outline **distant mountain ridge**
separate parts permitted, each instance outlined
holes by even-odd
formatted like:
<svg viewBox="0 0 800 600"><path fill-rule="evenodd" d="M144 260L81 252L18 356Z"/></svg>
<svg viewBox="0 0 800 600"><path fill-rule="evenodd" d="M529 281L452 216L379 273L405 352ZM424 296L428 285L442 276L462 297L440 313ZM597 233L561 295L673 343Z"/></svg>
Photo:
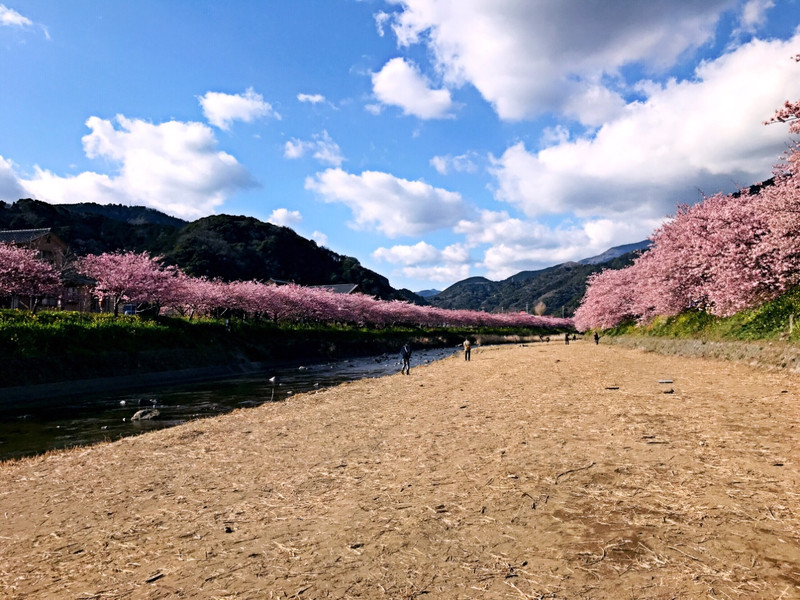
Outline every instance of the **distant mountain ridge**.
<svg viewBox="0 0 800 600"><path fill-rule="evenodd" d="M472 277L456 283L438 294L427 298L432 305L448 309L482 310L488 312L510 312L543 310L543 314L558 316L571 316L577 308L586 290L586 281L590 275L606 268L620 269L631 264L635 257L650 245L650 240L614 247L599 255L574 262L569 262L534 271L523 271L497 283L483 277Z"/></svg>
<svg viewBox="0 0 800 600"><path fill-rule="evenodd" d="M613 247L607 250L599 255L577 261L580 264L591 265L602 264L610 261L613 259L635 251L642 251L650 247L652 243L650 240L644 240L639 242Z"/></svg>
<svg viewBox="0 0 800 600"><path fill-rule="evenodd" d="M68 244L70 252L76 256L123 250L148 253L164 256L167 263L176 265L190 275L231 280L277 280L292 281L302 285L317 285L355 283L358 291L387 300L405 300L425 305L427 301L409 291L392 288L387 278L362 266L356 258L338 254L299 235L289 228L262 222L250 217L219 215L203 218L191 223L145 207L83 203L54 205L33 199L22 199L12 203L0 202L0 229L24 229L49 227Z"/></svg>

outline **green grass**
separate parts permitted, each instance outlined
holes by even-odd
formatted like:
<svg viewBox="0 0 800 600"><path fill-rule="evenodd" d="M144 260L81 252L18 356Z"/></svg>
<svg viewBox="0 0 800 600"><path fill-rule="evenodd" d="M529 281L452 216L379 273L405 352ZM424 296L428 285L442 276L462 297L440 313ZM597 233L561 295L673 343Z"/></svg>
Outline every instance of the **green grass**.
<svg viewBox="0 0 800 600"><path fill-rule="evenodd" d="M657 317L645 326L630 322L625 323L605 332L606 335L635 335L665 337L684 339L703 339L717 341L733 340L738 341L769 340L783 340L795 343L800 342L800 288L795 288L778 298L755 308L742 311L730 317L719 318L699 310L691 310L672 317ZM795 323L790 334L790 320Z"/></svg>
<svg viewBox="0 0 800 600"><path fill-rule="evenodd" d="M456 346L467 337L483 336L492 343L518 337L554 333L531 329L463 329L396 327L377 329L342 325L277 323L262 321L231 319L228 328L224 320L126 316L63 312L0 310L0 387L23 385L241 363L299 359L332 359L362 355L396 353L406 340L418 347Z"/></svg>

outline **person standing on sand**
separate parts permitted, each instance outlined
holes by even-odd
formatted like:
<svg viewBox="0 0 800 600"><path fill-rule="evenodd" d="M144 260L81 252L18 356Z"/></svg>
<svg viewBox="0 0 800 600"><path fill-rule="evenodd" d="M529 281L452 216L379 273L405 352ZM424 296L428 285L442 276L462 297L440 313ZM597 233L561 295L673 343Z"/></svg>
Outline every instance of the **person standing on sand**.
<svg viewBox="0 0 800 600"><path fill-rule="evenodd" d="M600 336L599 336L598 332L595 332L594 335L594 340L596 345L600 344L599 343Z"/></svg>
<svg viewBox="0 0 800 600"><path fill-rule="evenodd" d="M463 345L465 353L465 360L470 362L471 358L471 344L468 338L464 340Z"/></svg>
<svg viewBox="0 0 800 600"><path fill-rule="evenodd" d="M411 346L408 342L403 345L401 349L401 356L403 361L403 365L401 369L401 373L405 373L406 375L410 375L410 360L412 352Z"/></svg>
<svg viewBox="0 0 800 600"><path fill-rule="evenodd" d="M569 345L570 338L569 337L569 333L565 333L565 344L568 345Z"/></svg>

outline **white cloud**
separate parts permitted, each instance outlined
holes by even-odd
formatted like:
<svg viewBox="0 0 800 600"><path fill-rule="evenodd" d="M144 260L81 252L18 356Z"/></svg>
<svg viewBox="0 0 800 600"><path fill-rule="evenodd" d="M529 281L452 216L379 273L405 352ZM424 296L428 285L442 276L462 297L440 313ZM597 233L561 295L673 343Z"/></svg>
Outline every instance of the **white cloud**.
<svg viewBox="0 0 800 600"><path fill-rule="evenodd" d="M740 23L741 31L752 33L762 26L766 20L766 13L775 6L773 0L749 0L743 5Z"/></svg>
<svg viewBox="0 0 800 600"><path fill-rule="evenodd" d="M475 173L478 169L476 162L479 158L476 152L470 152L456 156L449 155L439 156L435 156L429 161L436 171L443 175L453 172Z"/></svg>
<svg viewBox="0 0 800 600"><path fill-rule="evenodd" d="M302 214L298 211L291 211L285 208L278 208L273 211L267 220L270 223L275 225L288 227L300 223L302 220Z"/></svg>
<svg viewBox="0 0 800 600"><path fill-rule="evenodd" d="M262 95L255 92L252 88L248 88L244 94L229 94L218 92L209 92L198 98L205 116L209 123L223 130L229 130L234 121L252 122L256 119L270 116L280 120L280 115L274 111L271 105L263 99Z"/></svg>
<svg viewBox="0 0 800 600"><path fill-rule="evenodd" d="M800 32L789 41L754 41L720 58L699 65L692 81L674 82L658 87L650 85L651 94L647 101L628 105L622 116L602 126L594 137L562 142L534 153L518 142L493 162L492 172L497 179L496 198L515 205L529 216L572 213L582 218L595 217L645 219L673 213L677 203L697 201L698 188L709 195L718 191L732 191L768 177L787 140L787 131L779 127L765 127L761 124L786 99L800 96L797 66L788 58L800 43Z"/></svg>
<svg viewBox="0 0 800 600"><path fill-rule="evenodd" d="M414 245L397 245L391 248L379 248L371 254L375 259L395 264L415 265L418 264L431 264L441 259L441 252L433 246L423 241L421 241Z"/></svg>
<svg viewBox="0 0 800 600"><path fill-rule="evenodd" d="M372 253L374 259L392 264L403 265L392 274L401 274L406 277L416 279L422 279L440 282L451 282L469 277L470 261L468 248L461 244L454 244L440 250L426 242L422 241L414 245L397 245L390 248L379 248Z"/></svg>
<svg viewBox="0 0 800 600"><path fill-rule="evenodd" d="M325 96L318 94L309 94L299 93L297 96L298 101L305 103L317 104L325 102Z"/></svg>
<svg viewBox="0 0 800 600"><path fill-rule="evenodd" d="M117 115L117 129L111 121L92 116L85 122L91 132L82 138L85 153L90 158L102 159L119 168L113 175L85 171L75 176L60 176L38 167L32 179L19 179L19 184L33 197L52 203L93 202L101 204L116 203L148 206L179 217L194 218L210 214L233 193L255 185L247 170L232 156L217 149L217 143L211 128L201 123L172 121L156 125L148 122Z"/></svg>
<svg viewBox="0 0 800 600"><path fill-rule="evenodd" d="M13 202L24 196L26 192L20 182L15 170L12 161L6 159L0 155L0 199L9 202Z"/></svg>
<svg viewBox="0 0 800 600"><path fill-rule="evenodd" d="M312 233L311 238L320 246L327 246L328 242L328 236L325 234L317 230Z"/></svg>
<svg viewBox="0 0 800 600"><path fill-rule="evenodd" d="M28 18L0 3L0 25L5 26L16 26L21 27L32 26L33 22Z"/></svg>
<svg viewBox="0 0 800 600"><path fill-rule="evenodd" d="M310 153L315 159L324 164L336 166L340 166L344 160L340 147L332 139L326 130L319 134L315 134L312 141L303 141L295 138L285 143L284 152L284 157L291 159L298 159Z"/></svg>
<svg viewBox="0 0 800 600"><path fill-rule="evenodd" d="M384 172L366 171L357 176L338 169L329 169L306 179L305 188L317 193L327 202L341 202L350 208L355 219L351 226L357 229L377 229L392 238L404 235L415 235L452 226L465 215L466 209L460 194L435 187L421 181L409 181Z"/></svg>
<svg viewBox="0 0 800 600"><path fill-rule="evenodd" d="M432 89L429 81L422 75L414 64L400 57L389 60L380 71L372 75L373 90L375 95L382 103L401 107L404 114L416 116L421 119L431 119L448 118L453 105L450 93L447 89Z"/></svg>
<svg viewBox="0 0 800 600"><path fill-rule="evenodd" d="M380 11L374 15L377 32L380 37L384 37L385 33L385 28L388 22L389 23L391 19L391 15L382 11Z"/></svg>
<svg viewBox="0 0 800 600"><path fill-rule="evenodd" d="M628 216L617 219L590 219L552 227L536 221L526 221L510 217L505 211L499 212L484 210L475 221L462 220L453 230L465 236L465 247L485 247L481 266L486 269L487 277L496 280L504 279L521 271L538 269L599 254L613 246L643 240L661 223L662 219L633 218Z"/></svg>
<svg viewBox="0 0 800 600"><path fill-rule="evenodd" d="M449 284L453 282L465 279L470 276L470 265L465 264L463 265L451 265L419 266L403 267L400 271L404 276L411 279L429 281Z"/></svg>
<svg viewBox="0 0 800 600"><path fill-rule="evenodd" d="M521 119L550 111L571 113L588 125L597 124L600 116L591 98L600 99L603 115L622 107L621 100L611 86L601 87L602 78L615 78L622 66L640 64L652 69L671 67L681 54L699 47L713 38L715 27L722 13L735 5L735 0L650 0L620 0L612 2L553 2L549 0L445 0L394 0L402 9L394 16L393 29L401 47L424 42L433 54L436 71L442 73L449 85L473 84L503 119Z"/></svg>

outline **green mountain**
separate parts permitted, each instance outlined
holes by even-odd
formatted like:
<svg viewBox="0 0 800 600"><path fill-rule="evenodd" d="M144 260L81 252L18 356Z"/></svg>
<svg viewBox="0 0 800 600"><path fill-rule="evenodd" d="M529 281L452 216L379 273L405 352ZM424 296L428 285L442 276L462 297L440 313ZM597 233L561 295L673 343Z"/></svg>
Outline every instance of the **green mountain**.
<svg viewBox="0 0 800 600"><path fill-rule="evenodd" d="M488 312L511 312L526 311L555 316L572 316L579 305L586 289L587 277L606 268L619 269L628 266L647 244L643 242L636 244L611 249L602 255L577 262L568 262L541 270L520 272L502 281L495 282L482 277L474 277L458 282L436 295L426 298L433 306L449 309L481 310Z"/></svg>
<svg viewBox="0 0 800 600"><path fill-rule="evenodd" d="M232 280L276 280L291 281L303 285L319 285L341 283L356 283L360 292L388 300L400 299L426 305L424 299L407 290L398 290L391 287L387 278L362 266L357 259L335 253L297 234L289 228L277 226L247 217L220 215L204 218L190 223L149 208L84 203L52 205L38 200L23 199L13 203L0 202L0 229L22 229L50 227L69 247L71 254L78 256L125 250L162 255L167 263L176 265L191 275Z"/></svg>
<svg viewBox="0 0 800 600"><path fill-rule="evenodd" d="M357 259L335 253L295 233L292 229L262 222L252 217L217 215L200 219L187 225L178 231L171 249L164 254L167 262L178 265L192 276L223 277L229 280L265 280L272 279L294 282L305 285L318 285L344 283L358 283L358 291L386 299L398 299L425 302L407 290L396 290L390 286L388 279L362 266Z"/></svg>

